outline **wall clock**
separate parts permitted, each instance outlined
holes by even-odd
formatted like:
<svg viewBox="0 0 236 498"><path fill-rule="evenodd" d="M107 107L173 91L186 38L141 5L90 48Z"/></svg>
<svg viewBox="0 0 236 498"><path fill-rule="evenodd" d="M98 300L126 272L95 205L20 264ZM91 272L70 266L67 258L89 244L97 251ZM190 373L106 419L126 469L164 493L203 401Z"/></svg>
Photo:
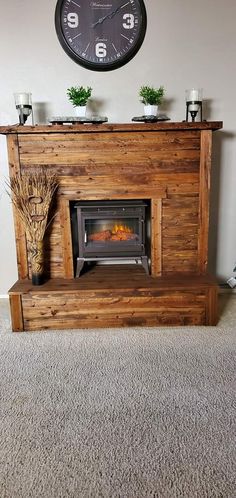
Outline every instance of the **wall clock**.
<svg viewBox="0 0 236 498"><path fill-rule="evenodd" d="M145 36L147 23L146 10L143 0L58 0L55 12L55 24L57 35L62 46L66 53L76 62L82 66L95 71L107 71L115 69L122 66L132 59L141 46Z"/></svg>

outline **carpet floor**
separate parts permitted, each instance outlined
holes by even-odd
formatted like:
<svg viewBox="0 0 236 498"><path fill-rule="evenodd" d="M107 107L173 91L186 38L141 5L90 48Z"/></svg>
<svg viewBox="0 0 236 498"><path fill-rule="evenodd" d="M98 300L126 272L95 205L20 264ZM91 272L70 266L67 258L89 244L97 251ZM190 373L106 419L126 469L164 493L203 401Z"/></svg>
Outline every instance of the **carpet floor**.
<svg viewBox="0 0 236 498"><path fill-rule="evenodd" d="M37 332L16 334L11 333L7 301L0 302L0 498L236 498L235 410L236 406L235 358L236 342L236 296L221 296L221 317L217 327L147 328Z"/></svg>

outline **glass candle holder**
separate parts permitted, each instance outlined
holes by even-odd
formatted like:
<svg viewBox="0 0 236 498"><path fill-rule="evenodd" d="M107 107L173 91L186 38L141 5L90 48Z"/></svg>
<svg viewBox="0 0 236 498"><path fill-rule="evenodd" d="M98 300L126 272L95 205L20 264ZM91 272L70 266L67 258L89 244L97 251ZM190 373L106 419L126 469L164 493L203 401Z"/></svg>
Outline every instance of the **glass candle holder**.
<svg viewBox="0 0 236 498"><path fill-rule="evenodd" d="M20 125L24 125L29 115L32 114L32 94L28 92L20 92L18 93L14 93L15 104L19 117L19 123ZM33 123L33 115L32 117L32 125Z"/></svg>
<svg viewBox="0 0 236 498"><path fill-rule="evenodd" d="M200 117L200 121L202 121L202 98L203 92L201 88L199 89L192 88L190 89L185 90L186 110L186 121L190 120L189 119L189 113L191 116L192 123L196 120L197 115L201 116Z"/></svg>

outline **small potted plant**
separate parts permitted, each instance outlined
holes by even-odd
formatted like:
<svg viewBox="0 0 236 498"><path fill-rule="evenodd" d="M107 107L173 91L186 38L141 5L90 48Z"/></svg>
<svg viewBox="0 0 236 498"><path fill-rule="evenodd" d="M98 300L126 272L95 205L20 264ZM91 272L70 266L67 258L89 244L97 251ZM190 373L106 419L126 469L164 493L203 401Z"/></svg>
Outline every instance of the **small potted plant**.
<svg viewBox="0 0 236 498"><path fill-rule="evenodd" d="M87 103L92 93L92 88L90 87L77 86L73 86L67 89L67 95L70 101L75 109L75 112L77 116L84 117L86 114L86 109Z"/></svg>
<svg viewBox="0 0 236 498"><path fill-rule="evenodd" d="M158 87L160 88L155 88L151 86L141 86L139 93L140 98L141 96L141 101L144 105L144 114L149 116L152 115L156 116L158 111L158 107L162 102L165 92L165 90L163 86Z"/></svg>

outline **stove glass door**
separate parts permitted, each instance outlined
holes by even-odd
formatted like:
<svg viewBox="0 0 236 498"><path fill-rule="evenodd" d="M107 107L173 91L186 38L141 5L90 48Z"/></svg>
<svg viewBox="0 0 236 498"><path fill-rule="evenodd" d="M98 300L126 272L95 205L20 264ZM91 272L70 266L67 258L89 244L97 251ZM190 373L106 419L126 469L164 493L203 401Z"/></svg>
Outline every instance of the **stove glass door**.
<svg viewBox="0 0 236 498"><path fill-rule="evenodd" d="M106 218L93 219L89 218L84 220L85 225L84 230L84 242L86 250L93 250L104 249L107 251L119 251L119 246L121 250L126 249L130 246L134 248L135 245L140 245L140 219L132 217L133 218L118 218L110 217Z"/></svg>

